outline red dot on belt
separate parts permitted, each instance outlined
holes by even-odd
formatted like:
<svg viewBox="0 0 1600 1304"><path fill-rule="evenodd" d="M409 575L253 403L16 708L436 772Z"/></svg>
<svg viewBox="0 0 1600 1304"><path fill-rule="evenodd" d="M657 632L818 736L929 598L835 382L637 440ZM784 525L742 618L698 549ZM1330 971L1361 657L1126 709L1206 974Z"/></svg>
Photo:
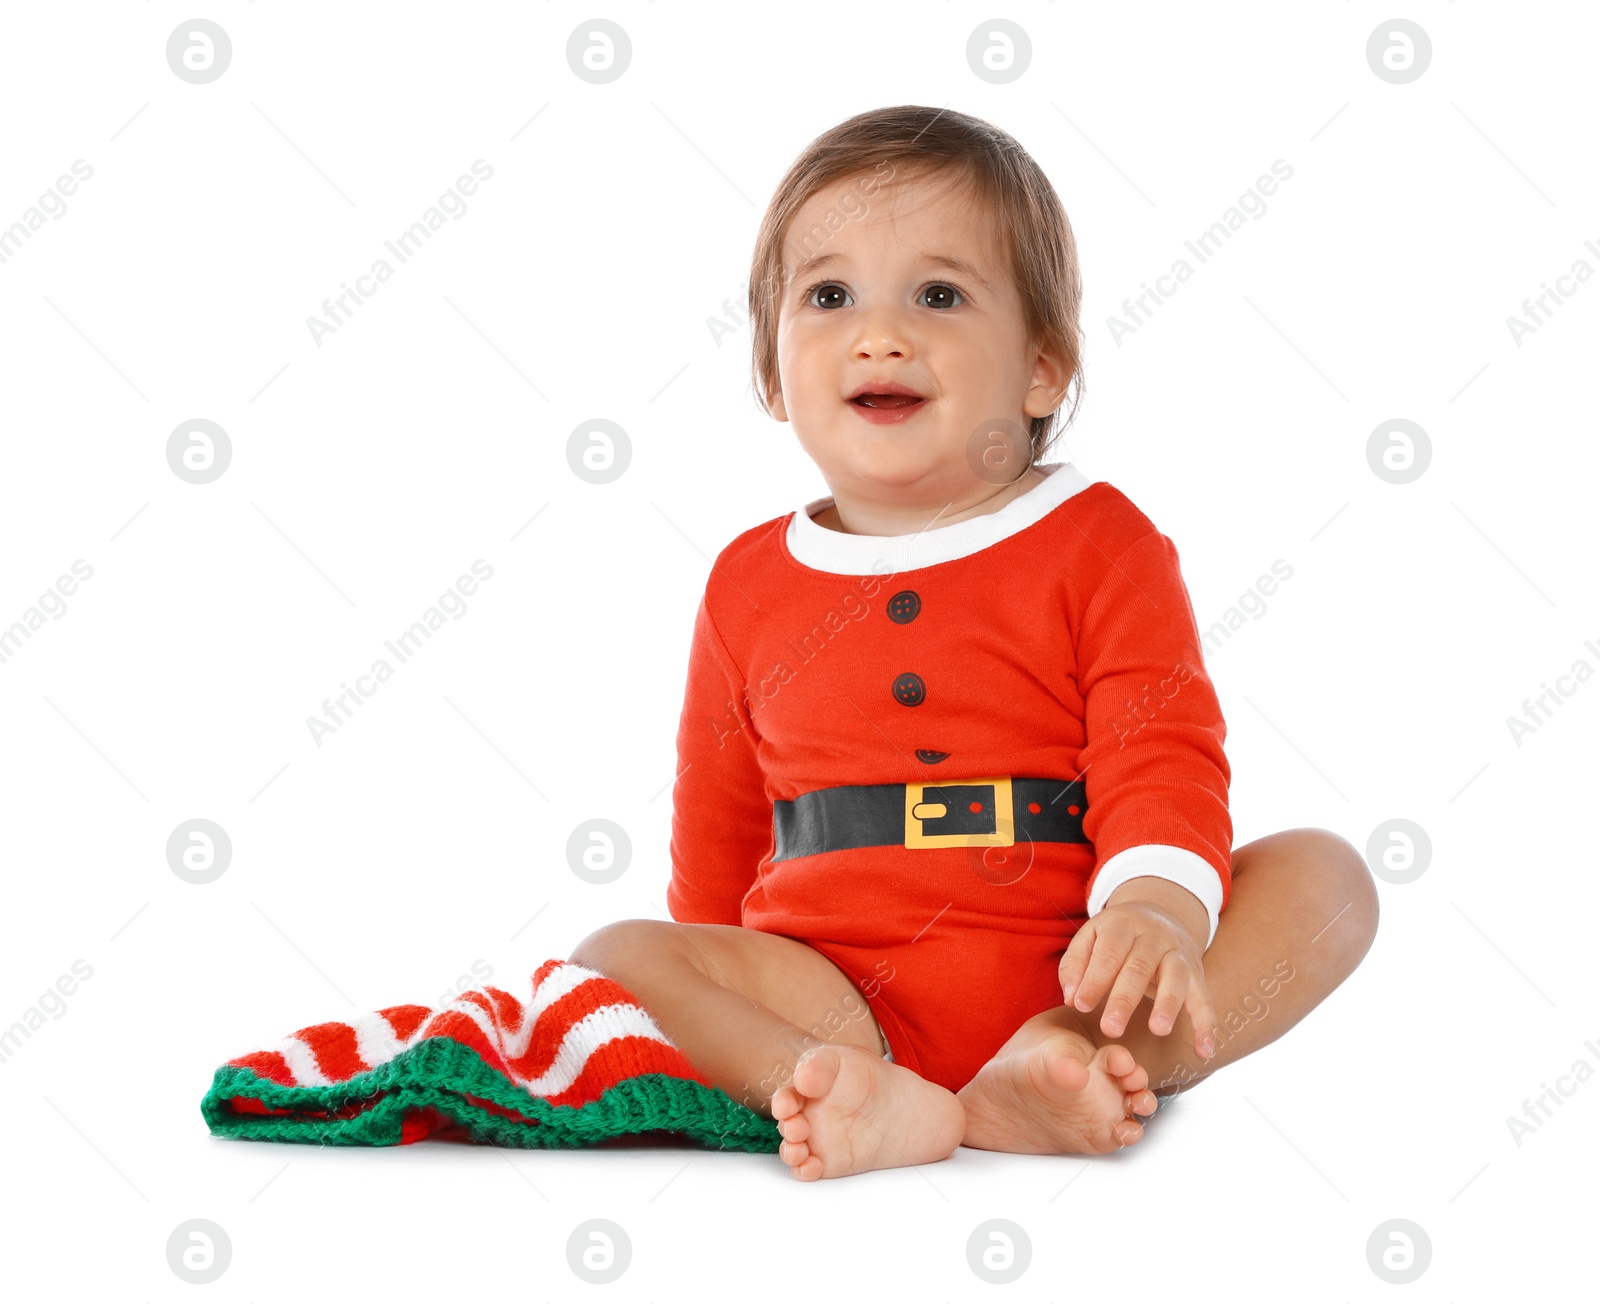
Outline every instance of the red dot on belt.
<svg viewBox="0 0 1600 1304"><path fill-rule="evenodd" d="M974 801L969 804L969 808L973 813L981 812L983 808L983 804L978 801Z"/></svg>
<svg viewBox="0 0 1600 1304"><path fill-rule="evenodd" d="M1076 805L1071 805L1067 808L1069 815L1076 815L1080 813L1080 807Z"/></svg>
<svg viewBox="0 0 1600 1304"><path fill-rule="evenodd" d="M1028 811L1033 814L1038 814L1041 810L1040 804L1036 802L1030 802L1027 807Z"/></svg>

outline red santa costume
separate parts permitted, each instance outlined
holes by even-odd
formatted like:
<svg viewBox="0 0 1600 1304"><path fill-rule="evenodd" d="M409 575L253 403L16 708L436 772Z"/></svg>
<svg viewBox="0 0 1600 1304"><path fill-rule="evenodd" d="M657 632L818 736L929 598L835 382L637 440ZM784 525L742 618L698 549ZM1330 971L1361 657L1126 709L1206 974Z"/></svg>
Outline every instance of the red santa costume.
<svg viewBox="0 0 1600 1304"><path fill-rule="evenodd" d="M992 513L902 536L849 535L815 523L830 497L741 533L717 556L696 615L679 733L667 904L675 920L739 925L804 941L829 958L861 987L896 1062L958 1091L1029 1016L1062 1004L1057 964L1075 932L1125 880L1149 874L1179 883L1205 903L1212 937L1232 886L1225 728L1173 543L1110 482L1091 482L1071 462L1040 465L1047 478Z"/></svg>

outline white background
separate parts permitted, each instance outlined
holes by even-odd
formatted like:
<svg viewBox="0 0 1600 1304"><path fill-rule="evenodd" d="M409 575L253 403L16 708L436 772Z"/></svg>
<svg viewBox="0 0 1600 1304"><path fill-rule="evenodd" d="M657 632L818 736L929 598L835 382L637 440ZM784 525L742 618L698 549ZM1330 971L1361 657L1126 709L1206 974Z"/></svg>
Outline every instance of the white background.
<svg viewBox="0 0 1600 1304"><path fill-rule="evenodd" d="M14 1298L192 1299L164 1259L171 1229L198 1216L227 1229L234 1260L205 1298L588 1298L564 1251L578 1221L611 1218L634 1247L614 1297L812 1299L818 1289L976 1300L992 1290L967 1267L967 1236L991 1217L1023 1226L1034 1256L1012 1297L1392 1298L1366 1257L1372 1230L1396 1217L1424 1228L1433 1260L1406 1298L1457 1301L1592 1279L1592 1169L1600 1082L1588 1081L1520 1147L1506 1120L1580 1060L1598 1066L1592 744L1600 686L1591 678L1521 747L1505 721L1578 660L1596 668L1594 363L1600 286L1591 280L1519 347L1505 323L1579 257L1600 270L1593 64L1600 28L1590 7L1418 3L1400 11L1431 34L1432 65L1408 86L1381 81L1364 53L1389 4L1305 5L695 5L8 5L0 51L0 227L18 220L81 157L94 176L0 268L0 627L11 624L81 557L94 575L0 667L5 809L1 1027L82 958L94 974L0 1069L8 1131L0 1281ZM309 1023L444 993L477 961L511 985L609 919L663 916L674 740L692 619L713 555L736 534L827 491L791 433L753 403L741 303L760 212L791 160L816 133L867 107L946 104L1011 131L1053 179L1074 225L1085 270L1088 398L1055 455L1117 485L1176 542L1202 627L1283 558L1294 575L1209 662L1228 722L1236 841L1315 824L1357 844L1392 817L1426 829L1433 860L1414 883L1381 885L1381 933L1357 973L1285 1038L1212 1078L1126 1152L1094 1161L962 1151L940 1164L799 1184L776 1157L670 1150L505 1153L435 1144L348 1153L211 1139L196 1109L216 1064ZM468 607L319 748L305 723L480 557L495 569ZM455 219L319 348L305 323L480 157L495 170ZM1295 175L1144 327L1116 344L1106 321L1281 157ZM565 863L568 833L598 815L629 831L633 865L611 886L580 883ZM180 882L164 859L169 832L199 816L229 831L235 859L212 885ZM229 31L232 65L210 85L184 83L165 63L168 34L197 15ZM633 462L615 484L588 485L567 468L568 434L598 416L628 431ZM567 65L568 34L597 15L627 29L633 63L610 85L586 84ZM167 436L193 416L220 423L234 449L226 474L196 487L168 469ZM1427 473L1397 487L1369 469L1367 437L1395 416L1420 423L1433 445ZM998 15L1031 35L1028 72L995 86L967 66L968 35Z"/></svg>

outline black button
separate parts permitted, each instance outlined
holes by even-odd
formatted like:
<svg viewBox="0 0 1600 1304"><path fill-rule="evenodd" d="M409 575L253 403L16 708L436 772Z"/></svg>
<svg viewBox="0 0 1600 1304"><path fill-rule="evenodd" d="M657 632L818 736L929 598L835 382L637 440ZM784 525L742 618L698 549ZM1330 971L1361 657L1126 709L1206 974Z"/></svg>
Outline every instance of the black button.
<svg viewBox="0 0 1600 1304"><path fill-rule="evenodd" d="M925 698L925 685L921 677L912 672L906 672L896 677L892 685L892 692L896 700L905 706L918 706Z"/></svg>
<svg viewBox="0 0 1600 1304"><path fill-rule="evenodd" d="M916 757L924 763L933 764L940 762L948 757L950 753L942 751L918 748L915 752Z"/></svg>
<svg viewBox="0 0 1600 1304"><path fill-rule="evenodd" d="M899 624L905 624L915 619L920 612L921 602L920 597L914 590L902 590L893 595L888 601L887 612L891 620Z"/></svg>

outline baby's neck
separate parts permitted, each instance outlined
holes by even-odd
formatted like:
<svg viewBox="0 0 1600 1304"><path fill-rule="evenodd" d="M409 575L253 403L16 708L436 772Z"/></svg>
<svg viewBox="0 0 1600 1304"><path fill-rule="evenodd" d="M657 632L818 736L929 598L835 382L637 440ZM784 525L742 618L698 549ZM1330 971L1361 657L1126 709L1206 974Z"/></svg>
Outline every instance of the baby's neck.
<svg viewBox="0 0 1600 1304"><path fill-rule="evenodd" d="M994 491L987 485L988 495L958 510L948 503L933 509L899 507L866 501L844 500L842 514L838 494L826 507L811 518L817 525L841 533L886 536L913 534L926 529L934 529L998 511L1017 497L1042 483L1049 472L1033 466L1016 480Z"/></svg>

